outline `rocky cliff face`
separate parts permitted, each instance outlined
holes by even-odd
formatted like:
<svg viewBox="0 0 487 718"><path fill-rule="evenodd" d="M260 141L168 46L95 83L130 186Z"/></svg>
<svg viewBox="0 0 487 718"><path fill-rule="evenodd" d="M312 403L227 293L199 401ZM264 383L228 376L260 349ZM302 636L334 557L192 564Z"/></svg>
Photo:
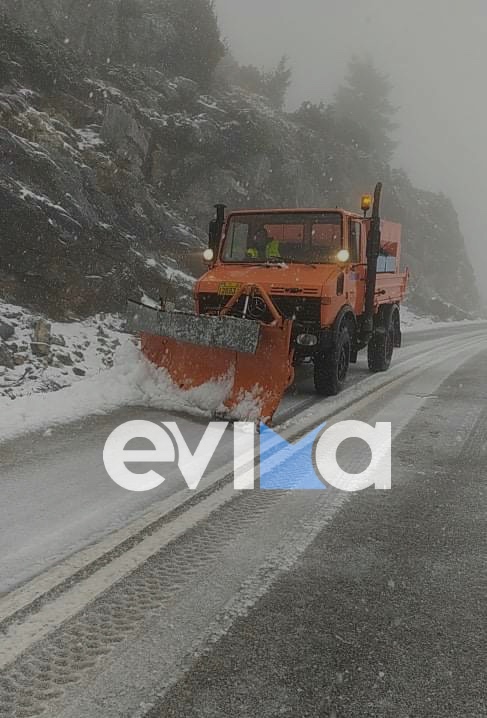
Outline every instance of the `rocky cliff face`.
<svg viewBox="0 0 487 718"><path fill-rule="evenodd" d="M108 63L120 64L129 67L134 64L150 67L158 67L169 75L185 75L205 86L209 85L216 65L224 52L211 0L117 0L92 0L88 3L81 0L0 0L0 12L15 23L29 29L35 36L70 48L91 68Z"/></svg>
<svg viewBox="0 0 487 718"><path fill-rule="evenodd" d="M417 191L403 174L391 170L346 137L332 123L324 134L306 124L301 117L271 111L264 100L234 88L207 89L204 80L171 75L164 60L176 42L198 42L198 28L189 28L190 37L174 37L176 25L167 2L129 2L93 0L90 4L61 0L48 3L32 0L0 0L3 16L0 31L0 296L59 318L121 310L128 295L177 293L183 303L191 294L191 274L203 269L199 263L207 222L216 200L231 206L356 206L360 193L382 178L387 188L385 215L405 224L405 259L413 270L413 298L421 310L433 306L441 319L477 310L478 302L474 279L453 207L446 198Z"/></svg>
<svg viewBox="0 0 487 718"><path fill-rule="evenodd" d="M61 49L53 49L39 41L32 40L21 30L4 24L0 30L2 53L0 59L1 88L0 93L0 286L3 297L44 310L52 316L85 315L93 313L97 306L119 310L128 295L145 291L155 294L167 291L168 283L176 273L179 287L188 290L191 281L183 273L191 263L191 251L200 246L197 235L145 175L151 132L151 121L139 116L151 113L135 98L129 99L106 78L102 80L84 77L70 56ZM167 84L161 76L160 99L165 89L176 103L187 91L187 82ZM124 83L133 82L142 93L145 88L142 78L124 77Z"/></svg>
<svg viewBox="0 0 487 718"><path fill-rule="evenodd" d="M116 62L122 60L128 63L138 61L151 64L160 59L157 55L165 45L176 40L173 36L173 28L164 16L155 12L153 7L158 3L145 3L144 6L133 0L93 0L89 3L72 0L3 0L4 12L16 22L29 29L39 37L51 39L70 46L92 64L105 61L109 58Z"/></svg>

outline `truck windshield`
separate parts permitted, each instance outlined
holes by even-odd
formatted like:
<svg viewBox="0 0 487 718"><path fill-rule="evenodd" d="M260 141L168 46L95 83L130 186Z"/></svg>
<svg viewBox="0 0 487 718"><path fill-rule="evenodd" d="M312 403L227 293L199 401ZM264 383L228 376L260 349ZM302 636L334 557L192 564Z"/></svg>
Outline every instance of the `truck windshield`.
<svg viewBox="0 0 487 718"><path fill-rule="evenodd" d="M313 213L309 212L236 215L230 217L222 252L223 262L254 263L278 262L311 264L320 263L334 263L338 252L342 248L343 230L342 214L334 212Z"/></svg>

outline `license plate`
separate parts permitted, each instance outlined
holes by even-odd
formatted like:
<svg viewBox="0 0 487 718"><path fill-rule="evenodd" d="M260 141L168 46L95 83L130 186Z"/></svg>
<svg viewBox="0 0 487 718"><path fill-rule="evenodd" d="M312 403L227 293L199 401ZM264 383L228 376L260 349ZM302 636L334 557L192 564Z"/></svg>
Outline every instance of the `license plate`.
<svg viewBox="0 0 487 718"><path fill-rule="evenodd" d="M223 283L219 285L218 295L223 296L232 296L236 294L238 290L241 286L241 284L234 282L226 282L228 283Z"/></svg>

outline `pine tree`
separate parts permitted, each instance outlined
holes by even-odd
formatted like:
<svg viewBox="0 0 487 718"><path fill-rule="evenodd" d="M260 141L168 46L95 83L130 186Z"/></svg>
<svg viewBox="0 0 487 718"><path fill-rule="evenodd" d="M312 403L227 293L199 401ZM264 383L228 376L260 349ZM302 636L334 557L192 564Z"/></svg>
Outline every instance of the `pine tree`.
<svg viewBox="0 0 487 718"><path fill-rule="evenodd" d="M268 71L260 69L253 65L240 66L227 49L225 57L219 67L221 75L229 82L251 92L262 96L268 99L272 107L278 110L282 110L284 106L288 89L291 83L292 71L288 64L288 58L284 55L275 68Z"/></svg>
<svg viewBox="0 0 487 718"><path fill-rule="evenodd" d="M292 75L292 71L288 64L288 58L283 56L274 70L264 75L264 93L269 99L273 107L278 110L283 109L286 98L287 92L291 83Z"/></svg>
<svg viewBox="0 0 487 718"><path fill-rule="evenodd" d="M335 96L334 109L337 119L343 119L364 129L370 138L372 149L379 159L385 162L390 162L397 144L390 136L399 126L392 119L398 110L390 101L392 84L388 76L378 71L370 59L359 59L355 55L349 63L346 84L340 87Z"/></svg>
<svg viewBox="0 0 487 718"><path fill-rule="evenodd" d="M213 74L218 63L224 55L225 49L220 36L213 0L164 0L169 19L174 28L177 41L173 46L169 48L165 60L168 70L193 79L205 88L209 87Z"/></svg>

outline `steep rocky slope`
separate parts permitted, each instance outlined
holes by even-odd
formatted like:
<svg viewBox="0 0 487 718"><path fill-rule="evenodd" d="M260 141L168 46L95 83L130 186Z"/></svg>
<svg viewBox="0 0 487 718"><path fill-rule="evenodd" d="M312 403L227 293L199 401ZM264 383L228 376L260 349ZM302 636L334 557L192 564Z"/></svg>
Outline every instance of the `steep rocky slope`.
<svg viewBox="0 0 487 718"><path fill-rule="evenodd" d="M356 206L360 193L379 178L386 182L385 213L405 226L405 260L413 271L412 305L443 318L460 318L478 309L478 294L455 212L447 198L415 189L405 175L380 162L366 143L355 140L330 118L316 126L303 112L291 115L271 110L265 100L236 88L208 86L209 68L203 68L194 79L173 74L182 67L191 68L190 57L170 65L178 43L200 48L202 34L190 22L183 38L175 20L175 3L99 1L87 5L60 0L47 4L33 0L0 0L0 285L0 297L59 319L121 310L128 295L176 293L180 302L187 302L191 293L191 274L198 273L208 217L216 200L231 206L328 205Z"/></svg>

